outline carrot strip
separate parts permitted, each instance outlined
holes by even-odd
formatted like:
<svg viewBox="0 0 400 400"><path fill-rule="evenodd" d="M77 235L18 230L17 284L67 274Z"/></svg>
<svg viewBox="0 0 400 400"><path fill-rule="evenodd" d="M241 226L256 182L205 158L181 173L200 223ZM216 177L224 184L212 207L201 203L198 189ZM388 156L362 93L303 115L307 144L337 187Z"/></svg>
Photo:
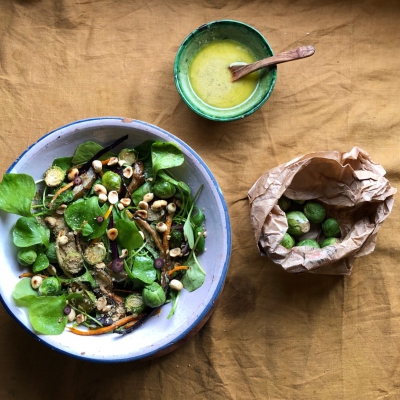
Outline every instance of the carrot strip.
<svg viewBox="0 0 400 400"><path fill-rule="evenodd" d="M100 328L83 331L72 327L68 327L68 328L72 333L83 336L101 335L102 334L111 332L116 328L120 327L128 323L137 319L137 317L132 315L122 318L114 323L112 325Z"/></svg>
<svg viewBox="0 0 400 400"><path fill-rule="evenodd" d="M101 160L102 165L107 165L110 160L110 158L107 159L102 161Z"/></svg>
<svg viewBox="0 0 400 400"><path fill-rule="evenodd" d="M169 271L168 270L168 275L169 277L175 273L176 272L182 270L187 270L190 268L187 266L177 266L175 267Z"/></svg>
<svg viewBox="0 0 400 400"><path fill-rule="evenodd" d="M110 215L113 208L113 204L110 204L110 205L105 215L104 216L105 219L108 219Z"/></svg>
<svg viewBox="0 0 400 400"><path fill-rule="evenodd" d="M67 190L74 185L74 181L71 181L63 187L58 190L54 195L54 196L51 201L49 205L50 210L51 209L54 202L60 194Z"/></svg>
<svg viewBox="0 0 400 400"><path fill-rule="evenodd" d="M172 219L172 214L168 213L166 217L165 223L167 227L166 231L163 234L163 245L165 253L168 253L169 247L169 238L171 233Z"/></svg>

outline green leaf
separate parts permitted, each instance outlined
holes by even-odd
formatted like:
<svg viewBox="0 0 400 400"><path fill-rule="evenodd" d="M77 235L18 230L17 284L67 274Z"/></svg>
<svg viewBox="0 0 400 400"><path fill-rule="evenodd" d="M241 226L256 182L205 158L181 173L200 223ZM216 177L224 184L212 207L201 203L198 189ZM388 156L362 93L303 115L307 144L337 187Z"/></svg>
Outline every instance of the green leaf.
<svg viewBox="0 0 400 400"><path fill-rule="evenodd" d="M152 191L152 185L150 182L146 182L134 192L131 197L134 204L137 206L140 201L142 201L145 194L153 192Z"/></svg>
<svg viewBox="0 0 400 400"><path fill-rule="evenodd" d="M97 238L103 235L106 230L108 221L105 219L102 223L98 223L96 218L104 214L98 203L97 195L86 199L80 199L69 205L65 211L64 217L66 222L71 229L77 231L84 228L83 235L87 235L91 239ZM91 228L93 232L89 233Z"/></svg>
<svg viewBox="0 0 400 400"><path fill-rule="evenodd" d="M134 262L133 267L131 272L133 277L147 284L149 284L155 281L157 274L157 272L154 266L153 261L150 257L142 256L136 256Z"/></svg>
<svg viewBox="0 0 400 400"><path fill-rule="evenodd" d="M43 244L46 248L49 246L50 236L50 230L46 227L42 225L33 217L20 217L17 221L13 231L13 240L14 244L18 247L27 247L32 246L38 244Z"/></svg>
<svg viewBox="0 0 400 400"><path fill-rule="evenodd" d="M59 167L65 171L67 171L73 166L72 161L73 157L60 157L62 158L57 158L53 161L52 165L54 166L58 166Z"/></svg>
<svg viewBox="0 0 400 400"><path fill-rule="evenodd" d="M117 243L121 248L125 248L129 250L140 248L143 244L143 239L139 232L139 231L136 225L133 221L128 221L124 219L120 219L115 221L115 228L118 230Z"/></svg>
<svg viewBox="0 0 400 400"><path fill-rule="evenodd" d="M144 160L151 156L151 148L153 143L155 143L155 141L153 140L146 140L134 148L134 149L137 153L140 160Z"/></svg>
<svg viewBox="0 0 400 400"><path fill-rule="evenodd" d="M39 272L45 269L49 266L49 261L47 257L44 253L39 253L34 263L32 269L34 273Z"/></svg>
<svg viewBox="0 0 400 400"><path fill-rule="evenodd" d="M62 333L67 323L67 319L63 311L66 304L65 296L40 296L33 301L28 308L28 315L31 323L35 331L42 334L51 335L57 335Z"/></svg>
<svg viewBox="0 0 400 400"><path fill-rule="evenodd" d="M32 288L31 283L31 278L22 278L17 284L14 289L12 295L17 305L21 307L28 307L38 296L38 292Z"/></svg>
<svg viewBox="0 0 400 400"><path fill-rule="evenodd" d="M78 146L72 159L73 166L74 165L76 165L83 164L88 161L100 151L104 148L103 147L97 143L90 141L88 141Z"/></svg>
<svg viewBox="0 0 400 400"><path fill-rule="evenodd" d="M155 179L158 171L182 165L184 161L184 156L181 150L178 146L173 143L169 142L156 142L152 144L152 155L153 175L153 179Z"/></svg>
<svg viewBox="0 0 400 400"><path fill-rule="evenodd" d="M25 174L13 174L5 173L2 181L0 184L0 209L1 209L7 212L27 217L32 215L31 210L31 205L36 193L36 186L32 176Z"/></svg>
<svg viewBox="0 0 400 400"><path fill-rule="evenodd" d="M190 267L186 272L181 281L185 289L191 292L201 287L205 280L205 274L204 270L200 266L196 257L194 253L192 253L192 257L186 264Z"/></svg>

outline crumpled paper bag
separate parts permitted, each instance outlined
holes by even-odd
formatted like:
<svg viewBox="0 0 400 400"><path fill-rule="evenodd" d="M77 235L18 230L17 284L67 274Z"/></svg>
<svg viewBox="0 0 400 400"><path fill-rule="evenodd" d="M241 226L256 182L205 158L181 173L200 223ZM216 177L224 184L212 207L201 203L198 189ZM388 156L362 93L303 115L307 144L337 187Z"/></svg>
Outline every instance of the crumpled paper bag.
<svg viewBox="0 0 400 400"><path fill-rule="evenodd" d="M394 201L393 196L397 191L384 176L386 172L382 166L373 162L368 153L355 146L350 152L324 151L307 154L274 168L262 175L248 192L248 197L251 209L251 222L255 240L262 255L267 255L273 262L282 266L287 272L296 273L308 272L341 275L350 275L355 259L368 254L374 250L378 232L382 223L391 212ZM278 205L278 199L283 195L291 199L302 200L318 199L326 206L328 216L338 219L341 230L341 243L319 249L312 249L305 247L293 247L290 251L279 244L288 228L285 214Z"/></svg>

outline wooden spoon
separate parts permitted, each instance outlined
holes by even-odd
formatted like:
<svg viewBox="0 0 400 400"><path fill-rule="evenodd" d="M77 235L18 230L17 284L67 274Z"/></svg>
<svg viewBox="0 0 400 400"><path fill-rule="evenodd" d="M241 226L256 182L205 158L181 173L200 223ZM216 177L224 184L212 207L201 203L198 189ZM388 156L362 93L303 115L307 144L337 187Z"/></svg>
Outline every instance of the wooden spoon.
<svg viewBox="0 0 400 400"><path fill-rule="evenodd" d="M286 51L276 55L257 61L251 64L236 63L232 63L228 68L230 69L232 76L232 82L233 82L251 73L260 69L268 66L295 60L308 57L313 55L316 49L312 46L302 46L292 50Z"/></svg>

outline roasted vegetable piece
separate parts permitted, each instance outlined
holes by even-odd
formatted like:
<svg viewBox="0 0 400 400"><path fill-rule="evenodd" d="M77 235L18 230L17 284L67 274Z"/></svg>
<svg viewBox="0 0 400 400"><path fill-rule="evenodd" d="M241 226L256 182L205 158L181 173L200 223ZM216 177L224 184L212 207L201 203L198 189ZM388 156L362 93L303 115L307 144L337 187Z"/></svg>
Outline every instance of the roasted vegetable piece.
<svg viewBox="0 0 400 400"><path fill-rule="evenodd" d="M326 210L324 206L319 203L311 201L310 201L305 204L305 205L303 210L304 214L308 219L310 222L315 223L322 223L324 220L326 216Z"/></svg>
<svg viewBox="0 0 400 400"><path fill-rule="evenodd" d="M31 265L36 261L37 255L36 251L32 249L20 249L17 254L17 258L20 265L25 266L27 266Z"/></svg>
<svg viewBox="0 0 400 400"><path fill-rule="evenodd" d="M157 179L153 187L153 191L156 196L162 199L167 199L172 197L176 192L176 187L172 184L162 179Z"/></svg>
<svg viewBox="0 0 400 400"><path fill-rule="evenodd" d="M137 160L137 155L134 149L124 148L119 152L118 157L119 160L124 160L126 164L131 165L133 165Z"/></svg>
<svg viewBox="0 0 400 400"><path fill-rule="evenodd" d="M64 180L66 175L66 171L57 166L52 166L46 170L43 177L45 182L48 187L56 187L61 185L61 184Z"/></svg>
<svg viewBox="0 0 400 400"><path fill-rule="evenodd" d="M54 295L60 294L59 293L61 289L61 284L57 278L55 277L49 277L44 279L39 288L39 291L41 295L46 296L56 296Z"/></svg>
<svg viewBox="0 0 400 400"><path fill-rule="evenodd" d="M107 189L107 191L115 191L119 192L121 188L122 179L121 179L120 175L112 171L106 171L103 176L101 180L102 185Z"/></svg>
<svg viewBox="0 0 400 400"><path fill-rule="evenodd" d="M128 312L137 315L143 312L146 308L146 306L143 301L142 295L139 293L133 293L126 298L125 301L124 305Z"/></svg>
<svg viewBox="0 0 400 400"><path fill-rule="evenodd" d="M288 228L287 233L297 236L297 235L301 235L309 231L310 229L310 223L306 216L301 212L299 211L291 211L286 214L288 224Z"/></svg>
<svg viewBox="0 0 400 400"><path fill-rule="evenodd" d="M154 282L145 287L142 292L143 303L144 302L146 306L153 308L158 307L164 304L166 300L166 296L164 290L158 283Z"/></svg>
<svg viewBox="0 0 400 400"><path fill-rule="evenodd" d="M98 243L91 244L90 246L85 249L83 257L86 262L91 265L95 265L101 263L105 258L107 254L107 250L102 242L98 242Z"/></svg>
<svg viewBox="0 0 400 400"><path fill-rule="evenodd" d="M334 245L339 243L341 242L340 239L333 237L329 237L321 241L320 246L322 248L330 245Z"/></svg>
<svg viewBox="0 0 400 400"><path fill-rule="evenodd" d="M290 234L286 233L285 233L284 237L280 244L287 249L291 249L295 244L295 240L294 239Z"/></svg>
<svg viewBox="0 0 400 400"><path fill-rule="evenodd" d="M338 221L334 218L328 218L327 220L323 222L322 226L322 230L325 236L328 237L339 237L341 234L340 227Z"/></svg>
<svg viewBox="0 0 400 400"><path fill-rule="evenodd" d="M281 209L282 211L286 211L291 205L291 200L284 196L280 196L282 197L278 200L278 205Z"/></svg>
<svg viewBox="0 0 400 400"><path fill-rule="evenodd" d="M320 248L319 243L312 239L306 239L297 243L296 247L302 246L306 246L316 248Z"/></svg>

